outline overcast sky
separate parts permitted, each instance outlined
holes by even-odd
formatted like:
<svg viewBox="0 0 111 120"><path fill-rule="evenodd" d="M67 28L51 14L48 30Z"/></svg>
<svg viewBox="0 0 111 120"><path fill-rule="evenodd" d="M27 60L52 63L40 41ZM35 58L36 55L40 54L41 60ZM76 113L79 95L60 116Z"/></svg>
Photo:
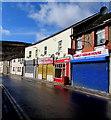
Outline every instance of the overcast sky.
<svg viewBox="0 0 111 120"><path fill-rule="evenodd" d="M0 22L0 31L2 31L2 40L9 41L17 41L21 42L34 43L45 38L62 30L81 20L82 20L98 12L102 6L106 6L109 7L109 6L108 2L82 2L75 0L78 2L70 2L71 0L63 2L58 2L54 0L47 0L52 2L44 2L46 1L40 2L30 2L24 2L21 0L12 0L12 2L8 2L5 0L5 2L2 2L2 5L0 5L0 14L2 11L2 22ZM34 0L36 1L38 0Z"/></svg>

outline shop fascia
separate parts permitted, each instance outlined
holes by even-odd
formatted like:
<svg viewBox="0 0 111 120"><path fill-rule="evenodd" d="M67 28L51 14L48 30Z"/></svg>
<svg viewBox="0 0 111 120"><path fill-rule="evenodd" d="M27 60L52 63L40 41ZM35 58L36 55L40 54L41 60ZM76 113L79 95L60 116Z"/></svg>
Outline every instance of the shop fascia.
<svg viewBox="0 0 111 120"><path fill-rule="evenodd" d="M38 59L38 64L48 64L57 63L70 62L70 57L64 57L58 58L54 60L55 59L48 57L50 58L42 58Z"/></svg>
<svg viewBox="0 0 111 120"><path fill-rule="evenodd" d="M73 59L72 57L73 60L82 59L93 58L100 57L104 57L109 56L109 52L108 49L102 49L104 50L92 51L94 52L89 52L78 54L73 55Z"/></svg>

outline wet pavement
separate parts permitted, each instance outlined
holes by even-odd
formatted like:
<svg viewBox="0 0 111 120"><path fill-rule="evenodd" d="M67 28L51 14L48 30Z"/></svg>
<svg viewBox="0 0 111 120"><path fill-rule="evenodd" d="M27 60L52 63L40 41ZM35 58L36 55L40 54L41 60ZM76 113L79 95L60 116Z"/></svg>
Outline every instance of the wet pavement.
<svg viewBox="0 0 111 120"><path fill-rule="evenodd" d="M24 79L18 78L20 77L11 78L4 76L2 76L3 84L12 96L16 101L17 103L22 109L28 117L31 120L35 120L43 118L47 119L58 118L56 119L64 118L68 118L68 119L72 118L75 120L87 119L89 120L93 119L94 120L98 119L99 120L111 120L111 101L104 99L103 99L96 97L91 96L77 92L63 88L59 86L55 85L54 86L48 85L42 82L37 82L36 80Z"/></svg>

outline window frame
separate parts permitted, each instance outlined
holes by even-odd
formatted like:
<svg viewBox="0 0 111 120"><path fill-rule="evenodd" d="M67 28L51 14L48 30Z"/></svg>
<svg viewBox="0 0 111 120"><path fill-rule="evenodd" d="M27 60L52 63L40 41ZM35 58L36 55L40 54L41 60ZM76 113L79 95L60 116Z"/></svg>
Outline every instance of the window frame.
<svg viewBox="0 0 111 120"><path fill-rule="evenodd" d="M62 40L58 41L58 52L61 52L62 48Z"/></svg>
<svg viewBox="0 0 111 120"><path fill-rule="evenodd" d="M38 57L38 50L36 48L35 53L35 57Z"/></svg>
<svg viewBox="0 0 111 120"><path fill-rule="evenodd" d="M32 51L29 51L29 59L32 55Z"/></svg>
<svg viewBox="0 0 111 120"><path fill-rule="evenodd" d="M44 49L44 55L47 55L47 46L45 46Z"/></svg>
<svg viewBox="0 0 111 120"><path fill-rule="evenodd" d="M100 43L100 40L102 40L102 39L98 40L97 35L99 34L103 34L104 32L104 41L105 39L105 29L103 28L104 29L100 29L96 31L95 36L95 46L100 46L105 45L105 41L104 43ZM98 43L98 41L99 41L99 42Z"/></svg>
<svg viewBox="0 0 111 120"><path fill-rule="evenodd" d="M82 50L83 46L82 48L82 35L81 37L77 37L76 42L76 50ZM79 49L77 46L79 41L80 43L81 41L81 47Z"/></svg>

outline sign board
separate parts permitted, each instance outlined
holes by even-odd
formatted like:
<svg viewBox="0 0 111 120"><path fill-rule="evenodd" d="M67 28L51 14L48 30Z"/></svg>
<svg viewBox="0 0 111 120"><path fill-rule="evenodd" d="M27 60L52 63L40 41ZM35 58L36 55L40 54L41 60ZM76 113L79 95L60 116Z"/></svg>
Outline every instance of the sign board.
<svg viewBox="0 0 111 120"><path fill-rule="evenodd" d="M53 63L53 58L40 58L42 59L38 59L38 64L48 64Z"/></svg>
<svg viewBox="0 0 111 120"><path fill-rule="evenodd" d="M68 48L68 54L74 55L74 49Z"/></svg>
<svg viewBox="0 0 111 120"><path fill-rule="evenodd" d="M58 63L69 62L70 60L69 56L68 58L62 58L55 60L54 59L54 63Z"/></svg>
<svg viewBox="0 0 111 120"><path fill-rule="evenodd" d="M109 54L108 49L104 49L104 50L95 51L83 53L79 54L76 54L72 57L75 57L72 59L81 59L88 58L101 57L109 56Z"/></svg>

